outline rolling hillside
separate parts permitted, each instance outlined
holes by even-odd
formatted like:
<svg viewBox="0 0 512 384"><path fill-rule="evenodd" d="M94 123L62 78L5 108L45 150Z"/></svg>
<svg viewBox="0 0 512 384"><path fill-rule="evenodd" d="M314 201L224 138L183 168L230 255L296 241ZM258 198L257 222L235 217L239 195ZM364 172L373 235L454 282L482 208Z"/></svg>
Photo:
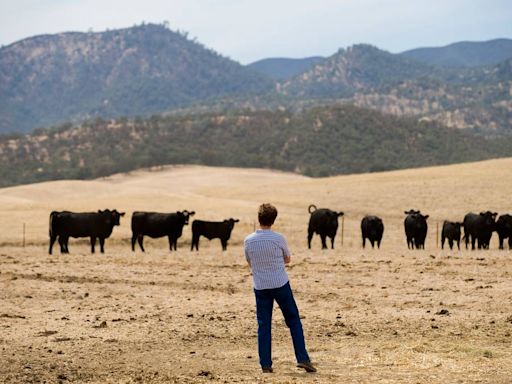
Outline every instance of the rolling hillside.
<svg viewBox="0 0 512 384"><path fill-rule="evenodd" d="M349 106L316 108L296 114L284 111L234 112L168 116L154 116L149 119L94 120L77 126L66 125L50 130L39 130L32 135L6 136L0 139L0 186L47 180L75 178L94 178L144 167L172 164L198 164L222 166L272 168L313 176L320 176L377 171L472 161L512 155L510 139L488 140L427 122L419 122L415 119L392 117L375 111Z"/></svg>

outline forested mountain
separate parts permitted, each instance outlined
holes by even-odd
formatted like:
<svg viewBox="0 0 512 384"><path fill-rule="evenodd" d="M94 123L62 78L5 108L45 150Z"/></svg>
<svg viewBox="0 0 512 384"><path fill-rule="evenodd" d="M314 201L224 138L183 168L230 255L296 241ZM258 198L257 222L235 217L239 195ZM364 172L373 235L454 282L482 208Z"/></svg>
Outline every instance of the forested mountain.
<svg viewBox="0 0 512 384"><path fill-rule="evenodd" d="M341 49L335 54L315 66L309 70L289 81L281 82L279 89L280 93L296 97L338 97L349 96L360 90L376 88L389 84L415 79L429 75L435 72L435 68L404 56L392 54L370 45L361 44L350 47L345 50Z"/></svg>
<svg viewBox="0 0 512 384"><path fill-rule="evenodd" d="M77 121L85 118L147 115L215 97L235 96L264 93L274 88L272 80L210 50L181 33L174 32L162 25L148 24L131 28L95 33L67 33L37 36L20 41L0 49L0 132L27 132L36 127L43 127L66 121Z"/></svg>
<svg viewBox="0 0 512 384"><path fill-rule="evenodd" d="M324 60L324 58L319 56L311 57L299 59L287 58L270 58L257 61L248 65L248 67L275 80L280 81L288 80L299 74L300 74L308 70L316 64Z"/></svg>
<svg viewBox="0 0 512 384"><path fill-rule="evenodd" d="M472 67L490 65L495 65L508 59L512 58L512 39L495 39L482 42L458 42L442 47L417 48L403 52L402 55L409 57L428 64L451 67Z"/></svg>
<svg viewBox="0 0 512 384"><path fill-rule="evenodd" d="M487 135L512 135L512 59L490 66L456 69L427 65L402 56L389 53L367 45L358 45L342 51L318 64L312 69L290 80L279 84L278 90L281 95L292 97L295 103L303 103L306 99L312 104L318 103L327 104L337 103L352 104L400 116L415 116L420 119L437 121L449 127L468 129L476 133Z"/></svg>
<svg viewBox="0 0 512 384"><path fill-rule="evenodd" d="M443 127L435 123L421 122L411 118L399 118L351 106L338 107L328 106L306 110L296 115L286 111L237 111L176 116L154 116L148 119L93 120L74 126L69 124L48 130L38 130L32 134L0 137L0 186L67 178L92 178L144 167L166 164L199 164L244 167L263 167L292 171L313 176L318 176L377 171L478 160L512 155L512 139L490 140Z"/></svg>

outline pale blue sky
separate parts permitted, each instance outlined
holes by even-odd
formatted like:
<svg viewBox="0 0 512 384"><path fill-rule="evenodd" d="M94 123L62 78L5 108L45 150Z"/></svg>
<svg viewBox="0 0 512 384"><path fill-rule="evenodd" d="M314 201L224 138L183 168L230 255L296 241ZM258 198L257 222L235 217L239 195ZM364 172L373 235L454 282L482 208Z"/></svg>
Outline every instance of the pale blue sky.
<svg viewBox="0 0 512 384"><path fill-rule="evenodd" d="M512 0L267 0L147 0L143 1L125 0L0 0L0 44L5 45L33 35L71 31L98 31L127 27L144 22L160 23L168 20L171 29L186 31L206 46L244 64L268 57L302 57L318 55L329 56L340 48L359 43L369 43L392 52L398 52L422 46L439 46L458 41L481 41L501 37L512 38Z"/></svg>

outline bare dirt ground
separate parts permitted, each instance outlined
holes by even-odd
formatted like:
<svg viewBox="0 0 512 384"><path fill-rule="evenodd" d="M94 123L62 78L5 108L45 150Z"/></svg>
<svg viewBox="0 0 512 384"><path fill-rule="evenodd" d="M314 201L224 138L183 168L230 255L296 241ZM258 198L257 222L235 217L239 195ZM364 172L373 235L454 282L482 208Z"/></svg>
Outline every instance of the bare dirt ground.
<svg viewBox="0 0 512 384"><path fill-rule="evenodd" d="M137 172L94 181L63 181L0 189L0 382L76 382L119 383L159 382L390 383L511 383L512 371L512 251L498 251L495 237L490 251L442 250L436 246L436 228L444 219L461 220L465 213L490 209L501 213L512 212L512 159L463 165L321 179L313 179L271 171L196 167L173 167L151 172ZM275 203L280 212L275 228L287 237L294 255L288 272L302 316L308 350L319 371L311 375L296 369L289 332L277 307L274 313L273 340L274 374L260 374L257 354L255 308L250 272L243 257L242 239L253 230L257 205L266 201ZM202 239L199 252L190 252L190 228L186 227L177 252L168 252L166 241L146 239L146 254L129 250L130 216L133 210L173 211L179 209L196 210L196 218L211 220L239 218L226 252L221 251L220 242ZM47 255L48 214L52 209L82 211L108 208L128 212L106 243L106 253L91 255L86 242L70 240L70 255ZM306 247L307 207L310 203L346 212L342 247L340 229L334 250L321 251L319 237L314 238L311 251ZM403 232L403 211L412 208L430 214L428 238L425 251L408 251ZM384 219L385 231L381 250L361 249L359 224L363 214L377 214ZM26 247L22 247L22 224L26 225Z"/></svg>

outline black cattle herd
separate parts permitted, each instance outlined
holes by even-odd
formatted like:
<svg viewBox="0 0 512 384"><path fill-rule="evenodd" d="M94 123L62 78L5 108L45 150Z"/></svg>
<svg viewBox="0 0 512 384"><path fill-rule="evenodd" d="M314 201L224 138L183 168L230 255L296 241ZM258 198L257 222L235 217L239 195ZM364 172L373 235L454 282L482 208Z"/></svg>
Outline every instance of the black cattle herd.
<svg viewBox="0 0 512 384"><path fill-rule="evenodd" d="M62 253L69 253L68 242L70 237L76 238L83 237L90 238L91 252L94 253L97 239L103 254L105 240L111 235L114 227L120 225L120 217L126 213L108 209L95 212L79 213L67 211L52 211L49 218L49 254L51 254L54 243L57 239ZM508 238L509 249L512 249L512 216L508 214L501 215L496 221L498 213L488 211L477 214L469 212L461 222L444 221L441 234L441 248L447 240L451 250L455 243L460 251L461 227L465 233L461 239L465 241L466 249L471 241L471 249L488 249L493 232L497 232L499 239L499 248L503 249L504 240ZM144 253L143 236L156 238L168 236L170 250L177 250L177 241L182 235L184 226L188 224L190 216L195 215L194 211L183 210L171 213L147 212L137 211L132 214L131 225L132 232L131 247L134 252L137 241L140 248ZM318 209L313 204L308 207L309 219L307 240L309 249L314 233L320 236L323 250L327 248L326 238L330 238L332 249L339 225L338 218L345 213L325 208ZM202 235L210 240L216 238L220 239L223 251L227 249L227 244L234 226L240 220L232 218L216 222L212 221L194 220L192 224L192 235L191 250L199 250L199 240ZM430 215L424 215L418 210L405 211L404 226L408 249L424 249L428 227L427 220ZM376 244L379 249L385 228L381 218L367 215L361 220L362 245L364 249L367 239L373 248Z"/></svg>

